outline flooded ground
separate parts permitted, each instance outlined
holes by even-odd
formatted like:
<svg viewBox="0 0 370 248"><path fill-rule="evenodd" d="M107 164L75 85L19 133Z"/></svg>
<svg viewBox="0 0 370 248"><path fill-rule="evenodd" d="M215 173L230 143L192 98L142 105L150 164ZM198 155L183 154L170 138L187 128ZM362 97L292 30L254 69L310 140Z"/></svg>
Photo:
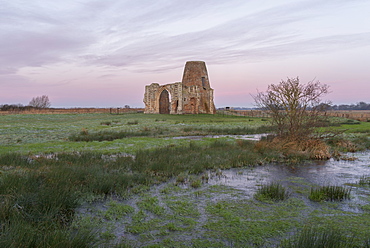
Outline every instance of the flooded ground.
<svg viewBox="0 0 370 248"><path fill-rule="evenodd" d="M127 200L110 199L103 202L86 205L79 210L80 216L75 225L80 228L86 225L95 225L98 232L98 237L112 243L119 243L136 247L187 247L191 246L202 247L275 247L283 239L288 237L308 223L315 225L331 228L351 227L348 234L355 232L357 237L370 237L369 223L370 219L370 187L357 184L362 176L370 177L370 151L346 155L357 159L350 161L317 161L299 165L289 165L275 164L253 167L214 171L210 171L206 174L199 177L188 175L184 183L178 183L175 178L170 182L156 186ZM351 199L340 202L312 202L307 198L311 187L329 185L351 187ZM268 203L256 201L253 197L259 186L271 182L280 182L292 194L288 200L276 203ZM202 184L194 186L196 180L202 180Z"/></svg>
<svg viewBox="0 0 370 248"><path fill-rule="evenodd" d="M256 141L261 140L261 138L266 136L269 134L252 134L248 135L214 135L196 136L183 136L173 137L170 139L185 139L196 140L200 140L204 138L232 138L246 140L251 140Z"/></svg>
<svg viewBox="0 0 370 248"><path fill-rule="evenodd" d="M294 188L294 185L307 188L315 186L345 186L351 188L352 198L350 201L345 201L341 204L343 209L352 210L348 205L354 206L358 204L365 204L368 202L362 200L370 195L370 188L358 187L358 183L361 177L365 176L370 177L370 151L365 152L353 153L346 154L347 160L336 160L332 159L328 161L316 161L298 165L288 165L278 164L268 165L250 168L234 169L226 170L222 171L222 176L216 177L210 177L209 184L214 185L222 185L229 186L236 189L245 191L248 196L252 197L259 185L266 184L270 182L279 182L288 187ZM358 211L357 205L352 211Z"/></svg>
<svg viewBox="0 0 370 248"><path fill-rule="evenodd" d="M291 165L277 164L267 165L249 168L242 168L226 170L222 170L222 176L218 177L212 176L208 183L211 184L220 184L247 191L251 190L251 187L255 188L256 184L267 183L273 181L283 181L290 178L295 177L304 179L307 183L315 185L334 185L353 184L359 180L364 175L370 175L370 152L363 152L361 153L350 153L345 156L355 159L353 161L349 160L338 160L331 159L328 161L316 161L298 165Z"/></svg>

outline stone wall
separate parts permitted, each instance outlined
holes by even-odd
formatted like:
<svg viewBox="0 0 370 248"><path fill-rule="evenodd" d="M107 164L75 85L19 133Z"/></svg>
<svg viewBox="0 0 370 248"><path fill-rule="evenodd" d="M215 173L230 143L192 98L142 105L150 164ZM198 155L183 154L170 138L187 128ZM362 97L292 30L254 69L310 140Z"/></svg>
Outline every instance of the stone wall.
<svg viewBox="0 0 370 248"><path fill-rule="evenodd" d="M145 113L167 114L165 113L174 114L198 114L202 113L209 114L214 114L216 110L213 100L214 92L210 85L205 62L199 61L191 61L186 63L184 70L182 81L172 84L160 85L157 83L153 83L145 87L144 101L145 105Z"/></svg>

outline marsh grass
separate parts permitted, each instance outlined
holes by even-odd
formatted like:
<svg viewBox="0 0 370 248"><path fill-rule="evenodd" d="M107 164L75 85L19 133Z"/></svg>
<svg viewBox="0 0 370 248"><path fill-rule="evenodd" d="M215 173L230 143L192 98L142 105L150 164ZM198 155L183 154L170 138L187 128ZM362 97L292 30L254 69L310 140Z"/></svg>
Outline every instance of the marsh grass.
<svg viewBox="0 0 370 248"><path fill-rule="evenodd" d="M159 203L159 202L157 197L146 196L139 202L137 204L140 208L140 209L148 211L156 215L162 215L165 213L165 209L157 203Z"/></svg>
<svg viewBox="0 0 370 248"><path fill-rule="evenodd" d="M133 120L135 121L131 121L127 122L127 125L138 125L139 123L139 121L137 120Z"/></svg>
<svg viewBox="0 0 370 248"><path fill-rule="evenodd" d="M82 202L105 198L109 196L122 197L148 190L149 186L177 177L180 182L187 180L187 174L200 174L192 178L189 187L198 188L202 183L199 175L208 169L237 167L254 164L266 156L253 151L254 143L249 141L237 142L230 142L218 140L206 146L190 142L188 146L172 146L140 151L135 154L135 160L131 157L111 156L96 152L59 153L47 155L27 156L14 153L0 155L1 174L0 187L0 223L5 223L2 228L0 246L5 247L16 247L14 240L22 242L23 247L58 247L59 242L69 248L73 242L86 242L74 247L91 247L95 241L89 238L95 230L86 230L82 233L72 231L70 227L75 215L75 210ZM157 215L162 215L164 211L155 198L148 197L139 204L141 208ZM127 206L121 206L111 202L108 206L115 214L108 212L107 219L116 219L133 210Z"/></svg>
<svg viewBox="0 0 370 248"><path fill-rule="evenodd" d="M86 129L84 129L79 133L70 135L68 139L71 141L83 141L87 142L92 141L112 141L118 139L133 137L155 137L159 135L164 136L192 135L207 135L211 134L234 135L243 135L250 134L263 133L272 131L272 127L262 126L255 128L244 127L224 128L226 127L220 128L214 127L204 128L194 127L192 126L188 127L184 127L180 133L176 130L172 130L169 128L156 126L151 128L144 126L141 130L131 131L122 131L107 130L95 132L90 132ZM128 122L127 125L138 125L138 120L133 122Z"/></svg>
<svg viewBox="0 0 370 248"><path fill-rule="evenodd" d="M71 141L76 141L74 142L82 141L86 142L97 141L112 141L117 139L121 139L131 137L140 137L149 136L153 134L150 130L146 131L145 130L141 131L118 131L104 130L106 131L94 132L94 133L86 131L83 131L77 134L74 134L70 135L68 139Z"/></svg>
<svg viewBox="0 0 370 248"><path fill-rule="evenodd" d="M192 188L200 188L202 185L202 181L198 178L193 178L195 179L191 180L190 185Z"/></svg>
<svg viewBox="0 0 370 248"><path fill-rule="evenodd" d="M226 134L232 135L236 135L241 134L239 135L250 134L263 133L267 133L271 132L275 130L275 128L270 126L262 125L263 126L253 127L255 128L246 126L242 127L226 128L221 128L213 127L207 128L205 129L206 133L213 134L219 134L228 135Z"/></svg>
<svg viewBox="0 0 370 248"><path fill-rule="evenodd" d="M131 206L124 204L122 204L116 201L111 201L106 205L108 205L108 209L104 214L105 219L110 220L117 220L122 218L128 214L132 213L134 212L134 208Z"/></svg>
<svg viewBox="0 0 370 248"><path fill-rule="evenodd" d="M281 201L285 200L289 197L289 193L288 192L282 185L278 183L272 182L272 183L264 185L258 188L257 192L254 196L255 199L262 201Z"/></svg>
<svg viewBox="0 0 370 248"><path fill-rule="evenodd" d="M297 235L287 240L283 241L280 247L289 248L344 248L351 247L352 242L343 234L340 231L331 229L320 229L312 227L306 227Z"/></svg>
<svg viewBox="0 0 370 248"><path fill-rule="evenodd" d="M62 145L50 155L31 155L24 147L22 153L6 153L4 147L0 156L0 247L92 247L100 245L96 237L94 227L78 228L73 227L77 208L84 202L91 202L104 199L126 197L133 194L145 194L153 185L176 177L179 183L196 182L195 186L199 186L200 181L189 179L198 178L208 169L214 170L253 165L280 160L280 151L276 149L258 148L253 141L233 141L221 139L213 143L210 139L200 142L184 142L178 146L173 144L157 149L158 141L152 142L149 150L141 150L133 154L135 159L114 154L110 157L111 152L81 152L83 146L90 150L104 150L107 143L79 144L65 140L69 134L82 129L75 141L101 141L143 136L168 137L180 134L186 126L188 133L197 132L201 134L241 134L267 132L257 128L261 123L261 119L253 119L253 127L246 127L250 121L244 117L230 117L226 120L218 115L180 116L166 115L165 123L154 122L158 115L124 115L115 117L110 116L113 125L101 127L100 122L107 119L107 115L36 115L34 116L5 116L2 140L21 140L19 145L13 147L16 152L28 142L38 148L32 151L36 154L44 152L45 147L38 143L54 140L56 145ZM132 207L112 201L107 205L107 211L104 216L105 220L116 220L129 215L134 224L127 228L135 235L149 229L175 232L180 227L170 224L164 227L158 225L155 220L147 219L148 215L157 215L158 219L164 217L162 205L149 197L139 203L141 210L134 213ZM230 228L224 231L231 243L234 239L236 231L256 231L255 222L249 221L251 211L246 211L246 221L238 222L239 212L230 218L225 209L221 209L218 214L225 217L226 224L215 225L211 220L207 228ZM291 218L284 217L290 221L276 228L277 232L286 232L291 229ZM113 123L126 123L138 121L137 126L121 125L117 128ZM117 143L116 153L127 152L121 143ZM114 234L110 229L104 235L105 240L111 240ZM245 240L245 234L237 236L241 245ZM62 152L68 146L72 147L67 151L80 151L69 153ZM266 233L264 228L257 228L261 235ZM267 212L259 211L257 220ZM193 190L202 198L201 190ZM180 190L174 186L165 190ZM231 204L228 208L231 212L235 204ZM176 211L180 212L185 211L176 206ZM188 224L189 228L194 229L195 224ZM265 204L258 207L271 206L275 204ZM292 160L297 154L290 154ZM251 222L253 226L243 227ZM245 203L239 210L244 211ZM219 238L219 234L215 233L215 239ZM288 203L291 199L278 204ZM362 124L352 126L360 128ZM126 142L132 143L135 139ZM269 222L266 228L271 227ZM251 237L256 237L254 232Z"/></svg>
<svg viewBox="0 0 370 248"><path fill-rule="evenodd" d="M346 188L342 186L320 186L322 187L315 188L311 188L309 198L310 200L318 202L325 201L340 201L350 199L350 194L351 190L350 188Z"/></svg>
<svg viewBox="0 0 370 248"><path fill-rule="evenodd" d="M225 169L228 168L255 165L257 161L262 160L265 156L253 151L254 142L246 141L243 146L239 146L236 142L229 142L217 140L208 146L203 146L190 142L187 147L170 146L153 150L139 151L136 155L136 159L134 165L135 170L144 171L153 175L158 179L166 180L169 178L180 175L181 172L186 172L192 174L199 174L208 169L221 168ZM179 181L183 181L180 178L184 176L180 176Z"/></svg>
<svg viewBox="0 0 370 248"><path fill-rule="evenodd" d="M133 159L122 158L109 162L103 159L101 154L91 153L84 154L59 154L52 158L38 157L32 159L18 154L9 154L0 156L1 166L8 169L1 175L0 186L0 223L2 223L0 247L90 247L94 240L92 230L81 233L77 230L72 232L69 227L74 217L76 208L90 195L125 194L133 185L145 184L150 182L149 178L135 172L125 173Z"/></svg>
<svg viewBox="0 0 370 248"><path fill-rule="evenodd" d="M360 179L358 183L359 185L364 186L370 186L370 176L363 175Z"/></svg>
<svg viewBox="0 0 370 248"><path fill-rule="evenodd" d="M99 124L104 125L108 126L112 125L112 122L108 121L104 121Z"/></svg>

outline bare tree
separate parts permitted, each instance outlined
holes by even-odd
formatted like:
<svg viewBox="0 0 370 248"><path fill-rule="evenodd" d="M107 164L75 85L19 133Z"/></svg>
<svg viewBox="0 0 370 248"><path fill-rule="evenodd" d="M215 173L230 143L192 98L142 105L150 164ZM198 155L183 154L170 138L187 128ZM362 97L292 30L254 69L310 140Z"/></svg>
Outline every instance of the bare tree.
<svg viewBox="0 0 370 248"><path fill-rule="evenodd" d="M43 95L43 96L34 97L29 103L29 107L30 106L37 108L49 108L51 106L51 102L50 102L48 97L47 95Z"/></svg>
<svg viewBox="0 0 370 248"><path fill-rule="evenodd" d="M312 134L314 128L318 126L322 121L322 114L319 112L322 111L322 107L327 105L322 103L322 96L329 93L329 86L322 84L318 81L311 81L306 84L301 84L298 77L296 78L289 78L285 81L283 80L278 84L271 84L265 93L260 92L253 98L258 106L268 111L272 118L272 124L277 127L277 136L291 140L304 139Z"/></svg>

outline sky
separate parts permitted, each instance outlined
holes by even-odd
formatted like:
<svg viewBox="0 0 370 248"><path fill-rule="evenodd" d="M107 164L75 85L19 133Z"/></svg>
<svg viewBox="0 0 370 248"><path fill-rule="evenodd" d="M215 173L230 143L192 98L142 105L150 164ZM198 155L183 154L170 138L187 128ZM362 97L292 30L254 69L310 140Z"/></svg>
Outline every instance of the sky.
<svg viewBox="0 0 370 248"><path fill-rule="evenodd" d="M60 1L38 0L0 0L0 104L28 104L33 97L47 95L53 107L122 107L126 105L133 107L144 107L143 98L146 85L153 83L166 84L181 81L185 61L206 61L211 86L214 90L215 107L254 107L253 95L266 90L269 84L276 84L288 78L298 77L303 84L313 80L329 85L331 93L324 98L336 104L347 104L370 101L370 0L181 0L66 0Z"/></svg>

